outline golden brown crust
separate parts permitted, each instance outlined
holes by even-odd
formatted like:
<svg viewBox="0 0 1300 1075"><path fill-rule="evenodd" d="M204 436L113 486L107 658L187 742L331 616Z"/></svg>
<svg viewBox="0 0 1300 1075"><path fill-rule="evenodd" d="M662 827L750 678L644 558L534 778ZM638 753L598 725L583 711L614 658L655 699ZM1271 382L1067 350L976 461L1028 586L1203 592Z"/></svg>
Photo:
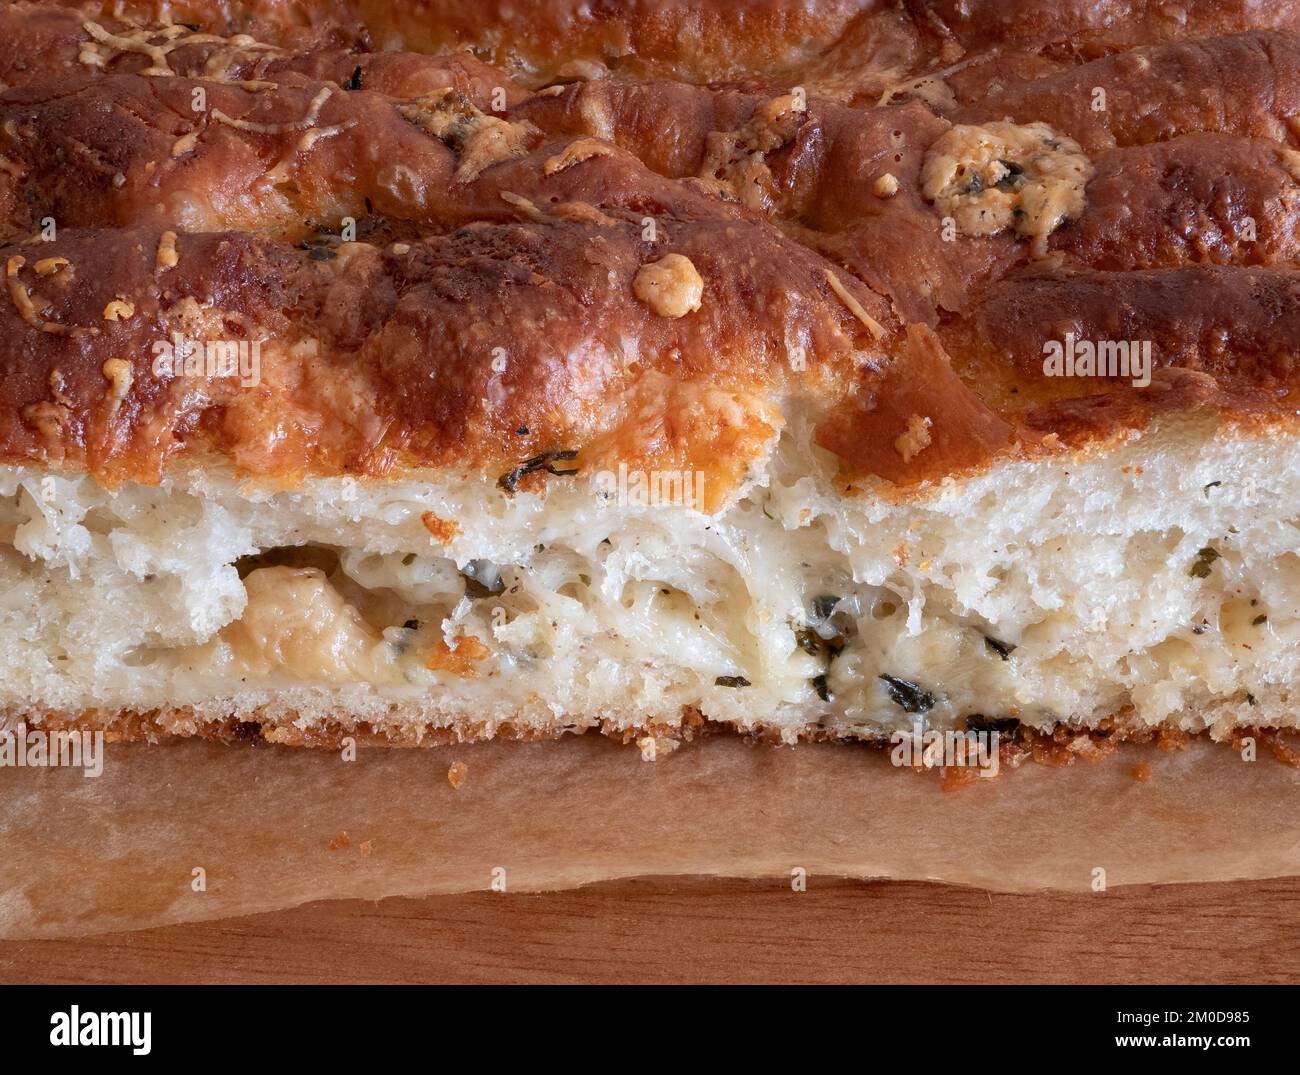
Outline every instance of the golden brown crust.
<svg viewBox="0 0 1300 1075"><path fill-rule="evenodd" d="M685 709L676 724L645 722L629 727L607 723L590 729L572 723L540 730L529 724L508 721L487 727L472 713L458 713L452 728L419 721L381 727L366 721L342 719L317 720L305 729L287 721L265 722L261 711L250 712L245 719L204 720L183 706L145 712L81 713L47 711L30 722L48 733L63 730L103 731L109 743L155 743L179 733L226 745L238 744L340 750L353 747L420 748L442 747L493 738L511 741L548 741L591 731L642 749L642 756L650 761L667 745L738 733L730 727L704 719L696 709ZM1107 717L1089 730L1062 725L1047 733L1013 723L999 730L999 772L1011 772L1028 761L1056 768L1104 760L1125 744L1150 744L1169 752L1185 750L1194 738L1217 742L1239 754L1245 737L1253 738L1275 760L1292 767L1300 767L1300 753L1292 731L1263 727L1237 727L1228 732L1206 731L1195 737L1163 725L1155 727L1139 723L1128 710ZM918 760L912 767L917 772L936 772L945 790L956 790L979 781L975 767L927 765ZM785 741L775 729L743 733L749 741L781 746ZM800 737L807 742L844 741L837 734L812 726ZM890 739L882 735L857 740L870 749L890 749ZM464 765L461 770L452 782L456 787L465 776ZM1144 767L1138 767L1133 779L1146 779ZM1 726L12 727L19 722L0 720ZM647 739L656 749L646 752Z"/></svg>
<svg viewBox="0 0 1300 1075"><path fill-rule="evenodd" d="M1300 87L1300 5L1125 0L980 2L543 3L514 18L511 5L357 1L114 3L17 3L0 12L0 196L6 294L0 298L0 460L88 470L108 481L157 479L173 459L222 457L241 472L291 480L305 473L385 474L402 467L458 467L498 476L545 453L575 453L579 471L617 460L709 470L727 490L771 441L793 399L821 416L816 439L854 469L907 487L1011 454L1100 443L1177 410L1281 424L1294 420ZM1087 157L1081 210L1057 214L1032 243L1025 227L954 231L924 188L926 156L946 133L1008 120ZM1152 343L1151 386L1125 377L1046 377L1043 345L1065 336ZM261 346L259 380L185 376L157 365L158 347L181 338ZM680 305L653 302L637 275L672 254L690 260Z"/></svg>

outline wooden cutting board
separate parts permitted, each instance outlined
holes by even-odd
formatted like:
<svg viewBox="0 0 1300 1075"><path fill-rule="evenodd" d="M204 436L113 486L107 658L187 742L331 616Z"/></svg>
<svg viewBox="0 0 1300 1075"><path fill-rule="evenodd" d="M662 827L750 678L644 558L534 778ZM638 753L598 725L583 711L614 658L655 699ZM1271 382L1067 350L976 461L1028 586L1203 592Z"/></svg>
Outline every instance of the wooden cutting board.
<svg viewBox="0 0 1300 1075"><path fill-rule="evenodd" d="M922 883L823 881L813 877L806 892L794 893L786 883L710 880L637 880L541 895L479 893L452 897L321 903L272 914L79 940L0 942L1 982L626 982L1300 982L1300 879L1243 883L1122 888L1098 895L1011 895Z"/></svg>

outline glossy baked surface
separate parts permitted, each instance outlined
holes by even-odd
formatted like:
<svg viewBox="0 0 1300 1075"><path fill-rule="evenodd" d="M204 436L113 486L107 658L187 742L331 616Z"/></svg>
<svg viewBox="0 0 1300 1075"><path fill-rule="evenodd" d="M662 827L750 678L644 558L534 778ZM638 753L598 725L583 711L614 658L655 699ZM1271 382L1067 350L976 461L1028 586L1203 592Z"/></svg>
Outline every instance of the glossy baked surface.
<svg viewBox="0 0 1300 1075"><path fill-rule="evenodd" d="M0 459L151 481L183 454L272 477L463 467L503 475L542 455L579 470L625 463L706 470L718 491L737 486L795 405L816 415L818 444L840 456L846 471L911 485L1008 456L1102 443L1161 414L1196 409L1284 426L1295 416L1300 95L1300 4L1119 2L450 4L264 0L256 3L13 4L0 11L0 211L7 296L0 296ZM1067 339L1150 343L1150 384L1127 377L1046 377L1043 346ZM183 376L158 364L159 346L179 339L260 345L258 378ZM551 478L539 465L518 478L529 488Z"/></svg>

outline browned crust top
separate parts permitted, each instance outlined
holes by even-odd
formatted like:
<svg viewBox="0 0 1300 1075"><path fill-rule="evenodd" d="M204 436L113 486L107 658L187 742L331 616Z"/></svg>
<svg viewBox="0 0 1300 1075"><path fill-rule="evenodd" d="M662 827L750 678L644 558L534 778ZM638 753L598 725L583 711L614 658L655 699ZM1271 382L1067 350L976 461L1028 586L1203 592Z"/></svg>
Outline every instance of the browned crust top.
<svg viewBox="0 0 1300 1075"><path fill-rule="evenodd" d="M796 404L817 417L816 440L848 468L909 486L1010 455L1098 444L1175 411L1278 424L1295 419L1300 155L1300 3L1051 0L603 3L474 4L367 0L16 4L0 12L0 457L121 479L157 480L177 458L226 459L241 473L291 481L307 474L381 475L418 466L501 473L544 453L577 453L575 470L617 461L703 468L734 487ZM925 163L946 134L1000 123L1049 125L1053 148L1074 143L1090 167L1081 205L1035 243L1010 225L983 235L953 227L925 189ZM1149 342L1154 366L1148 386L1124 376L1047 377L1043 345L1065 339ZM168 363L190 341L256 365L256 376Z"/></svg>

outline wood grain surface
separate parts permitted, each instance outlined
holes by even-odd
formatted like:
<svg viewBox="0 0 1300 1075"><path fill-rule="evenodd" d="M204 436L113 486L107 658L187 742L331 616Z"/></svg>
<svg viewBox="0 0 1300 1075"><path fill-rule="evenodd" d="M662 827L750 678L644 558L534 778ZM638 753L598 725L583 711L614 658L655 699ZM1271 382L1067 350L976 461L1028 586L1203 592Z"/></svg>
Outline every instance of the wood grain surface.
<svg viewBox="0 0 1300 1075"><path fill-rule="evenodd" d="M322 903L278 913L79 940L0 942L0 979L6 983L537 982L831 982L1107 983L1300 982L1300 879L1245 883L1122 888L1095 895L1055 894L1011 895L922 883L858 882L812 878L806 893L791 892L788 883L692 879L648 879L598 885L574 891L536 895L480 893L451 897Z"/></svg>

